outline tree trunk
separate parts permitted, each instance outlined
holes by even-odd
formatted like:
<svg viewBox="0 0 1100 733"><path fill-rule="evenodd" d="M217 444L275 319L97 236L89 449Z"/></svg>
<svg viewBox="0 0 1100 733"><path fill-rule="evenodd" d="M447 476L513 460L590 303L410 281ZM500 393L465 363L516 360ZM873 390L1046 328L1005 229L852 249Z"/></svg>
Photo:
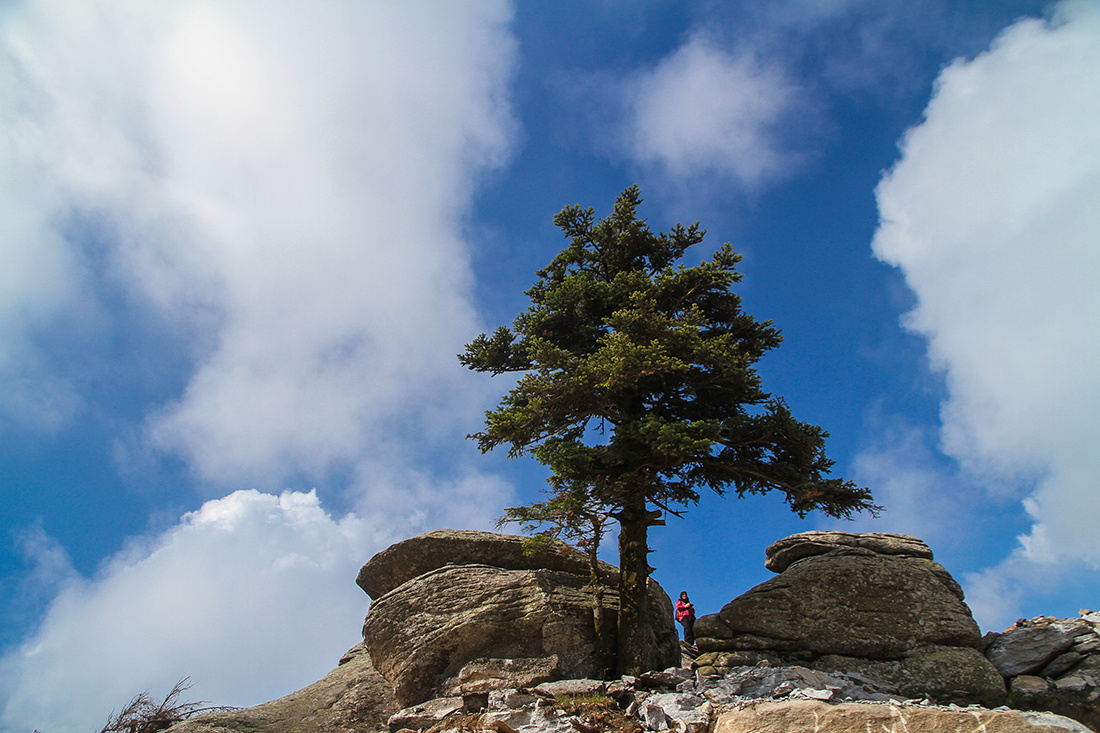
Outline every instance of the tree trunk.
<svg viewBox="0 0 1100 733"><path fill-rule="evenodd" d="M590 582L593 595L593 619L596 645L595 649L596 661L601 679L608 679L615 670L615 629L607 623L607 619L603 603L604 591L604 584L600 571L597 553L599 544L593 542L589 549Z"/></svg>
<svg viewBox="0 0 1100 733"><path fill-rule="evenodd" d="M617 672L621 675L637 675L649 670L654 654L652 648L653 640L648 628L646 603L649 572L647 535L650 517L643 492L637 492L637 500L632 496L617 516L620 527L619 542L619 555L620 567L618 628L617 637Z"/></svg>

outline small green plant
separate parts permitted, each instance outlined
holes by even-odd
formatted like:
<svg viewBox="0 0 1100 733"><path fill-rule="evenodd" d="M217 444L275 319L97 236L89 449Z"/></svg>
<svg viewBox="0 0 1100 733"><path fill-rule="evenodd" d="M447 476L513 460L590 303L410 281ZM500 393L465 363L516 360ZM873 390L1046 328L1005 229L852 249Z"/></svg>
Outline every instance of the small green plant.
<svg viewBox="0 0 1100 733"><path fill-rule="evenodd" d="M593 692L584 694L561 694L555 695L555 707L559 708L571 714L591 706L607 707L608 706L616 706L615 702L605 694L600 692Z"/></svg>
<svg viewBox="0 0 1100 733"><path fill-rule="evenodd" d="M578 733L643 733L642 725L635 718L627 716L614 699L602 693L574 694L556 695L554 706L573 718L570 722Z"/></svg>
<svg viewBox="0 0 1100 733"><path fill-rule="evenodd" d="M100 733L153 733L166 729L175 724L200 713L232 710L236 708L221 706L205 707L207 702L180 702L179 698L190 686L190 678L185 678L176 683L164 700L158 703L146 691L134 697L129 704L118 713L112 712Z"/></svg>

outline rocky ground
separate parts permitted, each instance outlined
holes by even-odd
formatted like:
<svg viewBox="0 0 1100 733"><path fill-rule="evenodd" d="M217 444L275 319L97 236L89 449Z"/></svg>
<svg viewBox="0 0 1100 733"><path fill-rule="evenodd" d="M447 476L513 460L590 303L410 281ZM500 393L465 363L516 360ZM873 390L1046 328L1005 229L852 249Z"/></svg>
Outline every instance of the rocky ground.
<svg viewBox="0 0 1100 733"><path fill-rule="evenodd" d="M1076 721L1052 713L1019 711L1006 707L988 709L980 706L938 705L927 698L911 699L899 694L896 687L853 673L827 673L802 666L773 666L763 659L758 665L726 668L717 673L712 665L704 665L708 672L682 667L613 681L573 680L542 683L527 689L498 689L459 697L439 698L397 712L387 721L391 731L427 731L434 733L469 731L496 731L503 733L593 733L600 731L674 731L678 733L734 733L765 730L850 731L880 730L890 732L940 731L994 733L1013 731L1068 731L1087 733L1090 729Z"/></svg>

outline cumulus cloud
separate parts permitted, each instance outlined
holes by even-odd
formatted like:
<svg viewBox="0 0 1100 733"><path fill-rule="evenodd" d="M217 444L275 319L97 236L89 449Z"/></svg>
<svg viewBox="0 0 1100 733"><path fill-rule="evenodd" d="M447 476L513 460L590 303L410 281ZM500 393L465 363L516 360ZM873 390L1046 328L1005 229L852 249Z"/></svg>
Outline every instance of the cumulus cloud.
<svg viewBox="0 0 1100 733"><path fill-rule="evenodd" d="M182 677L192 676L194 685L188 696L221 704L248 705L266 701L314 681L335 666L342 652L356 643L369 598L353 584L359 565L380 547L369 528L353 514L336 520L321 507L315 492L275 495L242 491L208 502L161 535L137 542L105 564L91 581L68 575L35 635L0 659L0 722L6 730L82 731L101 725L112 706L117 710L141 690L163 695ZM67 566L54 544L40 540L53 568Z"/></svg>
<svg viewBox="0 0 1100 733"><path fill-rule="evenodd" d="M932 363L944 374L948 395L942 406L941 448L1002 495L1027 495L1023 505L1033 525L1014 555L994 572L998 581L982 586L987 597L999 587L1006 615L1019 592L1005 590L1040 582L1039 576L1074 562L1100 567L1100 497L1095 482L1100 470L1096 368L1100 361L1100 307L1100 209L1100 96L1100 8L1087 2L1065 2L1050 21L1023 20L1008 28L987 51L970 61L958 60L942 72L922 123L908 132L901 145L901 158L876 189L881 220L873 245L877 257L900 268L918 301L905 323L927 338Z"/></svg>
<svg viewBox="0 0 1100 733"><path fill-rule="evenodd" d="M80 405L62 371L34 370L36 355L29 333L67 309L93 307L93 294L107 285L125 292L130 304L188 338L180 344L195 364L183 392L170 398L148 419L147 438L154 447L183 456L197 474L215 485L274 484L287 475L316 477L355 462L385 435L437 431L453 412L466 413L483 398L453 359L478 324L469 297L471 276L461 228L481 171L503 162L510 148L512 123L505 97L514 57L508 5L494 1L460 6L310 3L186 2L165 6L119 0L76 9L51 0L38 0L8 20L2 74L6 136L2 146L4 246L0 270L15 286L2 288L4 370L24 381L23 400L9 399L9 414L52 378L54 396L41 406L42 421L58 423Z"/></svg>
<svg viewBox="0 0 1100 733"><path fill-rule="evenodd" d="M878 437L874 446L865 449L856 457L853 467L855 481L873 489L876 502L885 507L878 518L864 514L844 522L830 522L828 526L845 531L886 531L907 533L921 538L938 551L959 543L967 534L975 505L982 503L972 488L964 485L948 469L937 462L932 440L924 429L880 416L875 420Z"/></svg>
<svg viewBox="0 0 1100 733"><path fill-rule="evenodd" d="M639 74L625 85L629 111L627 151L641 164L676 179L718 174L751 191L786 174L799 158L786 144L779 131L799 106L799 86L780 67L763 63L750 52L733 55L704 33L697 34L652 69Z"/></svg>

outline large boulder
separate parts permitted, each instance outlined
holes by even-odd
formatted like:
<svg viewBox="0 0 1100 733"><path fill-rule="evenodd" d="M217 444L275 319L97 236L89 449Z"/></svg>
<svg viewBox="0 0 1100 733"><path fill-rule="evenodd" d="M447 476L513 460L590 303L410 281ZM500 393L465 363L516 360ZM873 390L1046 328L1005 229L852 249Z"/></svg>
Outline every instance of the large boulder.
<svg viewBox="0 0 1100 733"><path fill-rule="evenodd" d="M832 704L813 700L792 700L761 703L742 707L721 714L714 729L715 733L789 733L793 731L813 731L817 733L866 733L873 730L883 733L1089 733L1085 727L1072 720L1051 714L1023 713L1016 711L973 710L857 703Z"/></svg>
<svg viewBox="0 0 1100 733"><path fill-rule="evenodd" d="M467 532L433 533L392 546L365 565L358 584L372 592L386 591L372 602L363 627L364 640L377 668L391 684L398 701L405 708L462 686L461 669L474 660L524 660L557 657L557 676L571 678L596 677L605 674L598 653L593 621L593 603L587 563L575 562L584 555L566 546L534 555L523 554L523 538ZM680 664L680 650L671 601L657 583L651 580L647 600L654 654L648 666L660 669ZM608 584L603 596L606 622L613 632L618 609L617 572L608 565L605 572ZM546 561L554 568L536 567L539 561Z"/></svg>
<svg viewBox="0 0 1100 733"><path fill-rule="evenodd" d="M817 655L834 654L858 657L898 658L925 646L977 647L982 639L959 586L942 566L922 554L915 539L901 534L894 545L889 544L890 535L874 534L868 542L848 533L806 533L779 541L779 551L768 550L773 558L803 554L792 562L774 561L785 569L776 577L757 586L728 603L719 613L700 617L694 627L700 651L751 649L806 652ZM873 547L883 547L889 552L877 552ZM904 555L898 548L909 548Z"/></svg>
<svg viewBox="0 0 1100 733"><path fill-rule="evenodd" d="M287 696L254 707L231 711L206 713L187 720L172 727L172 733L239 733L244 730L253 733L348 733L352 731L367 731L384 730L389 717L399 710L389 685L373 667L361 643L350 650L339 666L319 681Z"/></svg>
<svg viewBox="0 0 1100 733"><path fill-rule="evenodd" d="M449 565L485 565L512 570L549 569L587 576L590 572L586 554L558 540L533 543L526 537L469 530L444 530L432 531L401 541L378 553L362 566L355 582L373 599L377 599L411 579ZM601 562L601 570L609 576L618 572L615 567Z"/></svg>

